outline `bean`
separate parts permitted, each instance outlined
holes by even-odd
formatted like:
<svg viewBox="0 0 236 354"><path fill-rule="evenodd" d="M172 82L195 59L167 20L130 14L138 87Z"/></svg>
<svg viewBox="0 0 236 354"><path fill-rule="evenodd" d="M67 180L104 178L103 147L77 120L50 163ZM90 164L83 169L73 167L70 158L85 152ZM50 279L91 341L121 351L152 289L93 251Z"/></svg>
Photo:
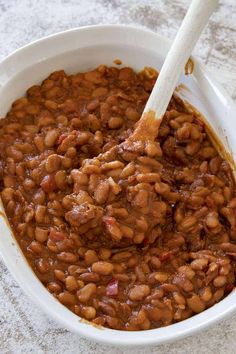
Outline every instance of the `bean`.
<svg viewBox="0 0 236 354"><path fill-rule="evenodd" d="M82 306L81 312L82 314L87 320L91 320L95 318L96 316L96 309L94 307L90 306Z"/></svg>
<svg viewBox="0 0 236 354"><path fill-rule="evenodd" d="M216 153L215 149L212 147L204 147L206 148L202 148L200 152L201 154L204 159L208 159L214 157Z"/></svg>
<svg viewBox="0 0 236 354"><path fill-rule="evenodd" d="M224 296L224 289L217 289L213 296L214 297L214 301L217 302Z"/></svg>
<svg viewBox="0 0 236 354"><path fill-rule="evenodd" d="M97 131L101 128L101 124L99 120L95 114L89 114L88 119L89 123L89 127L92 132L96 132Z"/></svg>
<svg viewBox="0 0 236 354"><path fill-rule="evenodd" d="M145 235L142 233L136 233L133 239L134 243L136 244L140 244L144 241Z"/></svg>
<svg viewBox="0 0 236 354"><path fill-rule="evenodd" d="M132 162L131 162L125 166L121 173L121 178L126 178L132 175L133 173L134 175L135 169L135 164Z"/></svg>
<svg viewBox="0 0 236 354"><path fill-rule="evenodd" d="M95 70L94 71L90 71L86 73L85 74L84 76L86 80L90 81L96 84L99 84L101 81L102 76L101 73Z"/></svg>
<svg viewBox="0 0 236 354"><path fill-rule="evenodd" d="M118 183L116 183L112 177L109 177L108 180L108 182L110 186L112 193L114 193L116 195L120 193L122 189L121 188Z"/></svg>
<svg viewBox="0 0 236 354"><path fill-rule="evenodd" d="M61 163L63 168L66 169L67 169L71 168L73 163L71 158L67 157L65 157L61 159Z"/></svg>
<svg viewBox="0 0 236 354"><path fill-rule="evenodd" d="M151 266L155 269L159 269L161 266L161 262L158 257L154 256L152 256L150 260L150 262Z"/></svg>
<svg viewBox="0 0 236 354"><path fill-rule="evenodd" d="M154 277L158 282L162 283L166 282L169 276L168 273L160 272L156 272L154 276Z"/></svg>
<svg viewBox="0 0 236 354"><path fill-rule="evenodd" d="M54 272L55 278L62 282L66 281L65 280L65 275L63 271L59 269L55 269Z"/></svg>
<svg viewBox="0 0 236 354"><path fill-rule="evenodd" d="M132 69L127 67L122 68L119 72L119 80L132 80L133 76L134 73Z"/></svg>
<svg viewBox="0 0 236 354"><path fill-rule="evenodd" d="M234 198L228 203L228 207L233 208L233 209L236 208L236 198Z"/></svg>
<svg viewBox="0 0 236 354"><path fill-rule="evenodd" d="M29 191L33 189L35 187L35 183L32 179L28 178L26 178L23 183L23 186L26 191L29 190Z"/></svg>
<svg viewBox="0 0 236 354"><path fill-rule="evenodd" d="M51 100L45 100L44 104L47 109L52 110L56 110L58 105L57 104L57 103Z"/></svg>
<svg viewBox="0 0 236 354"><path fill-rule="evenodd" d="M108 122L108 125L110 129L120 129L122 126L124 122L122 118L120 117L111 117Z"/></svg>
<svg viewBox="0 0 236 354"><path fill-rule="evenodd" d="M227 265L223 265L220 270L219 273L221 275L228 275L231 269L231 265L229 264L225 264Z"/></svg>
<svg viewBox="0 0 236 354"><path fill-rule="evenodd" d="M42 244L36 241L32 241L28 247L29 250L36 254L41 254L43 252L43 248Z"/></svg>
<svg viewBox="0 0 236 354"><path fill-rule="evenodd" d="M103 181L105 182L101 182L97 187L97 188L94 193L94 198L98 204L104 204L108 197L110 188L109 183L106 182L108 181Z"/></svg>
<svg viewBox="0 0 236 354"><path fill-rule="evenodd" d="M36 261L36 267L38 271L42 274L46 274L49 273L50 269L51 268L50 263L47 259L41 258Z"/></svg>
<svg viewBox="0 0 236 354"><path fill-rule="evenodd" d="M100 102L99 104L99 100L97 99L94 100L88 103L87 108L88 111L92 111L96 110L97 107L98 109Z"/></svg>
<svg viewBox="0 0 236 354"><path fill-rule="evenodd" d="M156 183L155 184L155 189L158 194L163 195L166 193L169 193L170 191L170 186L167 184L162 182L158 182Z"/></svg>
<svg viewBox="0 0 236 354"><path fill-rule="evenodd" d="M132 228L128 227L128 226L120 224L120 228L122 232L124 238L125 237L129 239L133 239L132 238L134 234L134 230L133 232Z"/></svg>
<svg viewBox="0 0 236 354"><path fill-rule="evenodd" d="M35 218L36 222L40 224L40 223L44 223L44 220L46 212L46 206L41 205L37 205L39 206L36 206L35 214Z"/></svg>
<svg viewBox="0 0 236 354"><path fill-rule="evenodd" d="M180 293L176 292L173 292L173 297L177 304L180 305L184 306L185 309L185 307L186 301L184 297L184 295L183 297Z"/></svg>
<svg viewBox="0 0 236 354"><path fill-rule="evenodd" d="M224 201L224 197L221 193L213 192L212 192L211 196L214 201L216 204L217 205L223 205L225 200Z"/></svg>
<svg viewBox="0 0 236 354"><path fill-rule="evenodd" d="M103 163L101 167L102 170L104 171L108 170L119 169L124 167L124 163L123 163L120 161L113 161L111 162Z"/></svg>
<svg viewBox="0 0 236 354"><path fill-rule="evenodd" d="M194 294L193 296L192 294L192 297L187 299L187 303L189 307L193 312L198 313L202 312L205 308L205 304L204 303L200 298L198 295Z"/></svg>
<svg viewBox="0 0 236 354"><path fill-rule="evenodd" d="M82 123L80 119L75 117L76 118L71 119L70 124L73 128L78 128L76 129L81 128L82 124Z"/></svg>
<svg viewBox="0 0 236 354"><path fill-rule="evenodd" d="M109 249L104 248L100 248L99 253L99 258L103 260L108 260L111 256L111 250Z"/></svg>
<svg viewBox="0 0 236 354"><path fill-rule="evenodd" d="M112 207L112 215L122 218L127 218L129 215L128 211L126 210L128 209L122 208L116 208Z"/></svg>
<svg viewBox="0 0 236 354"><path fill-rule="evenodd" d="M223 275L221 275L217 276L214 280L213 283L215 287L223 287L226 283L227 282L227 278Z"/></svg>
<svg viewBox="0 0 236 354"><path fill-rule="evenodd" d="M15 187L15 178L11 176L5 176L3 179L4 187L7 188L11 188Z"/></svg>
<svg viewBox="0 0 236 354"><path fill-rule="evenodd" d="M103 261L99 261L92 264L92 271L99 274L104 275L108 275L112 273L113 271L113 264L108 262Z"/></svg>
<svg viewBox="0 0 236 354"><path fill-rule="evenodd" d="M70 252L61 252L61 253L57 255L57 257L60 261L68 263L75 263L77 261L78 257L74 254Z"/></svg>
<svg viewBox="0 0 236 354"><path fill-rule="evenodd" d="M209 163L209 166L210 170L213 174L217 174L218 170L219 171L221 163L221 159L220 156L219 156L212 158Z"/></svg>
<svg viewBox="0 0 236 354"><path fill-rule="evenodd" d="M150 183L160 181L160 174L158 173L144 173L146 174L141 174L137 175L137 178L136 176L138 182L145 182Z"/></svg>
<svg viewBox="0 0 236 354"><path fill-rule="evenodd" d="M71 276L67 276L65 280L66 289L70 292L70 293L75 291L78 290L78 285L77 281L75 277L70 275Z"/></svg>
<svg viewBox="0 0 236 354"><path fill-rule="evenodd" d="M101 171L100 167L93 165L86 165L88 166L84 166L82 170L84 174L90 174L88 175L96 174L100 174L101 172Z"/></svg>
<svg viewBox="0 0 236 354"><path fill-rule="evenodd" d="M84 257L86 264L89 265L93 264L93 263L98 261L98 257L95 251L93 250L89 250L85 253Z"/></svg>
<svg viewBox="0 0 236 354"><path fill-rule="evenodd" d="M66 99L63 103L59 105L59 108L63 110L64 113L71 113L76 112L77 108L77 104L74 100L69 98L70 99Z"/></svg>
<svg viewBox="0 0 236 354"><path fill-rule="evenodd" d="M226 252L236 252L236 245L232 243L228 242L226 243L222 243L220 246L221 249Z"/></svg>
<svg viewBox="0 0 236 354"><path fill-rule="evenodd" d="M85 282L99 282L100 280L100 278L98 274L93 272L86 272L80 275L80 280L84 281Z"/></svg>
<svg viewBox="0 0 236 354"><path fill-rule="evenodd" d="M85 303L89 301L92 295L93 296L96 292L97 288L95 284L91 283L90 283L86 285L77 292L77 295L80 302Z"/></svg>
<svg viewBox="0 0 236 354"><path fill-rule="evenodd" d="M227 201L229 201L232 197L232 193L231 189L227 186L224 186L223 191L224 196Z"/></svg>
<svg viewBox="0 0 236 354"><path fill-rule="evenodd" d="M112 261L117 262L123 261L130 258L132 255L132 253L128 251L122 251L124 252L119 252L113 255L112 260Z"/></svg>
<svg viewBox="0 0 236 354"><path fill-rule="evenodd" d="M152 157L161 157L162 155L162 151L160 147L159 143L155 142L151 142L151 141L147 143L145 149L145 153L146 151L147 156Z"/></svg>
<svg viewBox="0 0 236 354"><path fill-rule="evenodd" d="M56 187L55 178L53 174L50 175L46 175L42 180L40 184L40 185L44 191L44 192L49 193L53 191L53 190L57 188Z"/></svg>
<svg viewBox="0 0 236 354"><path fill-rule="evenodd" d="M87 175L77 170L72 170L71 173L72 178L76 184L77 183L83 185L87 185L88 183L88 179Z"/></svg>
<svg viewBox="0 0 236 354"><path fill-rule="evenodd" d="M219 221L217 213L213 212L211 213L209 213L206 218L206 225L210 228L215 228L219 225Z"/></svg>
<svg viewBox="0 0 236 354"><path fill-rule="evenodd" d="M70 306L75 305L76 301L75 295L72 294L66 291L63 292L58 295L58 299L63 305Z"/></svg>
<svg viewBox="0 0 236 354"><path fill-rule="evenodd" d="M150 287L147 285L137 285L130 289L128 296L133 301L140 301L142 300L150 294Z"/></svg>
<svg viewBox="0 0 236 354"><path fill-rule="evenodd" d="M54 282L50 282L49 284L48 282L47 289L52 293L59 294L61 292L62 288L58 283Z"/></svg>
<svg viewBox="0 0 236 354"><path fill-rule="evenodd" d="M128 119L133 121L137 121L140 117L140 115L135 109L131 107L127 107L126 111L125 109L125 114Z"/></svg>
<svg viewBox="0 0 236 354"><path fill-rule="evenodd" d="M24 155L23 154L22 152L17 149L13 146L9 146L8 148L7 146L6 152L7 156L12 157L14 161L17 161L18 162L22 160Z"/></svg>
<svg viewBox="0 0 236 354"><path fill-rule="evenodd" d="M192 216L187 216L189 217L185 217L182 221L181 224L181 228L185 231L186 231L192 227L197 223L197 221L196 217Z"/></svg>
<svg viewBox="0 0 236 354"><path fill-rule="evenodd" d="M204 258L200 259L202 258L198 259L197 259L191 262L191 268L194 270L201 270L205 268L205 266L206 268L208 264L208 260Z"/></svg>
<svg viewBox="0 0 236 354"><path fill-rule="evenodd" d="M104 87L100 87L98 89L97 87L94 91L93 90L92 97L95 98L99 97L104 96L108 93L108 89Z"/></svg>
<svg viewBox="0 0 236 354"><path fill-rule="evenodd" d="M192 280L194 278L195 274L195 273L190 266L185 265L183 266L182 266L178 268L178 272L183 274L187 279Z"/></svg>
<svg viewBox="0 0 236 354"><path fill-rule="evenodd" d="M150 166L156 169L158 170L156 171L160 171L162 168L162 164L158 161L153 158L148 157L144 156L141 156L136 159L142 164Z"/></svg>
<svg viewBox="0 0 236 354"><path fill-rule="evenodd" d="M44 143L46 147L51 147L55 144L58 139L59 135L59 131L57 130L49 130L46 135L44 139Z"/></svg>
<svg viewBox="0 0 236 354"><path fill-rule="evenodd" d="M104 221L106 226L107 231L108 231L114 240L120 240L122 237L122 232L118 224L115 220L114 218L106 217L104 217Z"/></svg>
<svg viewBox="0 0 236 354"><path fill-rule="evenodd" d="M14 189L9 187L8 188L4 188L1 193L1 196L2 198L5 203L8 202L13 199L14 191Z"/></svg>
<svg viewBox="0 0 236 354"><path fill-rule="evenodd" d="M36 204L43 204L44 202L46 197L45 196L45 192L43 190L39 190L34 194L33 199Z"/></svg>
<svg viewBox="0 0 236 354"><path fill-rule="evenodd" d="M48 233L49 233L48 229L46 229L36 226L35 233L35 239L40 242L42 243L46 241L48 238Z"/></svg>
<svg viewBox="0 0 236 354"><path fill-rule="evenodd" d="M201 293L201 299L205 302L207 302L211 300L212 296L212 292L210 287L208 286L206 287L205 287Z"/></svg>
<svg viewBox="0 0 236 354"><path fill-rule="evenodd" d="M178 113L178 115L176 119L175 120L180 123L189 122L191 123L193 120L193 116L190 114L179 114L177 111L176 114Z"/></svg>
<svg viewBox="0 0 236 354"><path fill-rule="evenodd" d="M58 171L57 171L54 178L55 178L55 183L57 187L57 188L62 190L66 188L67 184L67 178L66 171L64 170L60 170Z"/></svg>
<svg viewBox="0 0 236 354"><path fill-rule="evenodd" d="M200 148L200 143L196 141L193 141L187 145L185 149L186 154L192 156L196 154L196 152L197 154Z"/></svg>
<svg viewBox="0 0 236 354"><path fill-rule="evenodd" d="M47 172L50 173L60 170L61 160L60 156L56 154L51 154L46 160L45 167Z"/></svg>

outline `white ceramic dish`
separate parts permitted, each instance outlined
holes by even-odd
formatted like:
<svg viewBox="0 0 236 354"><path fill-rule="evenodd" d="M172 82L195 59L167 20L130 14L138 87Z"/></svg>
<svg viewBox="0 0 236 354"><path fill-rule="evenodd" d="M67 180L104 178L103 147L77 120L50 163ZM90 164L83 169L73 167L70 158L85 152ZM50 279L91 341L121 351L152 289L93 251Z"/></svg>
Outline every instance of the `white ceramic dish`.
<svg viewBox="0 0 236 354"><path fill-rule="evenodd" d="M138 70L145 66L149 66L160 69L168 50L170 44L168 40L150 31L131 27L110 25L108 26L95 26L76 29L57 34L37 41L18 50L0 63L0 116L4 116L15 99L22 96L27 88L34 84L38 83L53 71L64 68L67 72L76 72L91 69L102 63L113 66L113 61L119 57L126 66L130 66ZM176 340L200 330L230 314L236 307L236 292L233 292L223 300L204 312L182 322L162 328L139 332L129 332L97 328L83 321L56 300L43 286L34 274L28 265L9 228L1 206L0 223L1 236L0 241L0 250L3 258L9 270L23 289L45 312L56 320L63 326L76 333L99 342L122 346L143 346L159 344L164 342ZM233 102L222 89L217 85L203 66L194 59L194 73L190 76L182 76L180 82L189 88L180 90L180 95L196 107L207 119L221 139L227 150L231 151L233 157L236 157L236 141L234 134L236 127L235 116L236 110Z"/></svg>

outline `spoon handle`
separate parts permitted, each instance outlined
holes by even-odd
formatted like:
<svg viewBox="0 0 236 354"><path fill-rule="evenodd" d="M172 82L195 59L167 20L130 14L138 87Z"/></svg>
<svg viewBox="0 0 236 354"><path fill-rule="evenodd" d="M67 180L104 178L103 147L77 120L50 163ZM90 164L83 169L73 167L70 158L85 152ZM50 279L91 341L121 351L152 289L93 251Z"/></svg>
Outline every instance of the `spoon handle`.
<svg viewBox="0 0 236 354"><path fill-rule="evenodd" d="M159 75L145 108L143 113L147 113L151 111L155 111L155 117L157 120L161 120L167 108L169 102L177 84L180 76L184 69L186 63L189 58L194 47L203 29L207 23L209 18L216 7L218 3L218 0L193 0L171 47L168 53Z"/></svg>

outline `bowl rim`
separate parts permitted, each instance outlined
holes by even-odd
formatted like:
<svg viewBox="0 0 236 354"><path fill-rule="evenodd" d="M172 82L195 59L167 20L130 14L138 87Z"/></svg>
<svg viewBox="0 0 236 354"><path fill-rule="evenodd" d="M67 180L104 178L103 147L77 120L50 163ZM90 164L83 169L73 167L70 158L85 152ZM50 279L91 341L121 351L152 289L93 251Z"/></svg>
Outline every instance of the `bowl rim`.
<svg viewBox="0 0 236 354"><path fill-rule="evenodd" d="M106 328L97 328L89 323L81 319L70 311L56 300L46 289L31 269L27 262L26 276L20 274L18 265L4 247L0 251L5 264L24 292L48 314L52 317L64 327L89 339L105 344L131 347L134 346L155 345L176 340L197 332L230 315L236 308L236 292L234 291L214 306L186 320L165 327L143 331L140 337L140 331L125 332ZM131 25L108 25L94 25L75 28L49 35L34 41L18 49L11 53L0 62L0 69L7 61L28 49L33 50L43 42L50 41L62 36L66 37L78 32L80 33L89 31L104 30L133 31L136 35L145 33L149 35L155 36L157 40L161 41L169 46L171 41L159 34L145 28ZM210 73L206 69L195 57L194 60L199 69L214 85L223 97L233 106L235 111L235 106L233 101L219 84L214 82ZM4 218L0 217L0 226L7 228L6 233L12 233L7 222ZM17 249L18 253L22 259L18 262L26 262L21 250ZM18 249L19 247L15 238L14 239ZM29 282L24 281L28 276ZM36 288L33 290L31 285ZM2 241L0 240L0 246Z"/></svg>

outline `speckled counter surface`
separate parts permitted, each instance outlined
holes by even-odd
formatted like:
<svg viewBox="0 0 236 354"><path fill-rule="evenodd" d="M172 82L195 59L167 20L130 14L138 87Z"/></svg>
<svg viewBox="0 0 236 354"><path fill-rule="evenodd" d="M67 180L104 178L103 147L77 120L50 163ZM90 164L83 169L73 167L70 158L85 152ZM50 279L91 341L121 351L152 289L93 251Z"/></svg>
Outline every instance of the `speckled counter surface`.
<svg viewBox="0 0 236 354"><path fill-rule="evenodd" d="M236 352L236 313L230 318L196 335L171 344L162 345L154 348L137 349L133 350L108 347L91 342L67 331L59 326L46 316L22 291L9 273L0 257L0 354L9 354L28 353L39 354L43 353L74 354L80 353L89 354L132 354L151 353L186 354L232 354ZM46 35L74 27L95 24L115 23L132 24L149 28L173 39L188 6L190 0L0 0L0 60L14 50L30 42ZM215 77L232 97L236 102L236 0L222 0L217 13L213 15L197 46L195 53L214 73Z"/></svg>

